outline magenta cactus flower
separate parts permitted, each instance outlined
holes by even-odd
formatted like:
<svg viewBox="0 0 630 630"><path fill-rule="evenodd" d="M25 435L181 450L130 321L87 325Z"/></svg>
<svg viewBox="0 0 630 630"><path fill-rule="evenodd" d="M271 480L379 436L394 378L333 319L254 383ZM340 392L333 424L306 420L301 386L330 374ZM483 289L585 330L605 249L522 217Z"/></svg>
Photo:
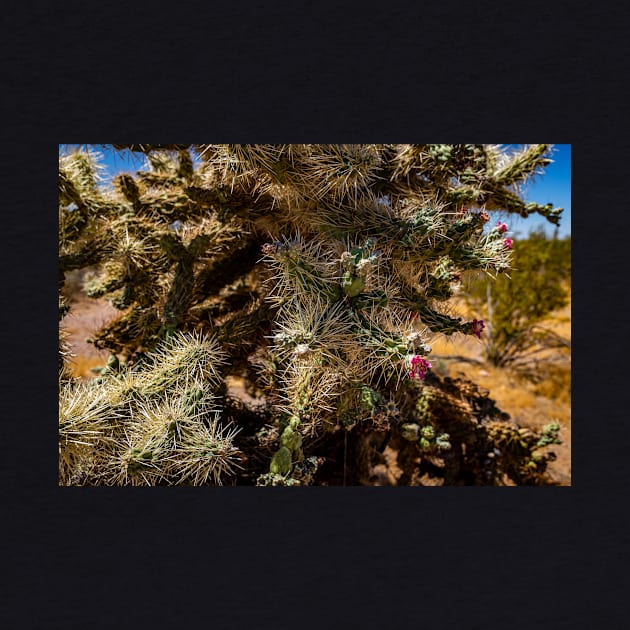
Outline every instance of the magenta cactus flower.
<svg viewBox="0 0 630 630"><path fill-rule="evenodd" d="M411 362L411 369L409 373L410 378L414 378L418 377L424 381L427 371L433 366L429 361L418 355L412 357Z"/></svg>
<svg viewBox="0 0 630 630"><path fill-rule="evenodd" d="M483 320L479 320L475 319L472 322L471 326L473 334L475 334L480 340L481 334L481 333L485 327L485 324Z"/></svg>
<svg viewBox="0 0 630 630"><path fill-rule="evenodd" d="M505 238L504 241L504 245L507 249L511 250L513 247L513 239L509 238Z"/></svg>
<svg viewBox="0 0 630 630"><path fill-rule="evenodd" d="M499 221L497 224L497 228L500 233L505 233L508 229L508 227L506 223Z"/></svg>

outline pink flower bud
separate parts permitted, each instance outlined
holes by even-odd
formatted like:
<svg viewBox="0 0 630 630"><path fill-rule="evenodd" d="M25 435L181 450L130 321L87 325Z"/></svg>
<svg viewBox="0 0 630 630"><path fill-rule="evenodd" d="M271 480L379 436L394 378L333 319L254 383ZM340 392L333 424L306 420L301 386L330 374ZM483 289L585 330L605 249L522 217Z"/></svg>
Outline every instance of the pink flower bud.
<svg viewBox="0 0 630 630"><path fill-rule="evenodd" d="M482 320L478 320L474 319L471 324L471 328L474 335L475 334L480 340L481 334L481 333L485 327L484 321Z"/></svg>
<svg viewBox="0 0 630 630"><path fill-rule="evenodd" d="M507 239L504 239L504 244L507 249L511 250L513 247L513 239L509 238L505 238Z"/></svg>
<svg viewBox="0 0 630 630"><path fill-rule="evenodd" d="M508 229L508 225L503 222L499 221L497 224L497 228L500 233L505 233Z"/></svg>
<svg viewBox="0 0 630 630"><path fill-rule="evenodd" d="M411 362L411 369L409 373L410 378L414 378L418 377L423 380L425 377L427 372L433 365L427 360L423 358L418 355L412 357Z"/></svg>

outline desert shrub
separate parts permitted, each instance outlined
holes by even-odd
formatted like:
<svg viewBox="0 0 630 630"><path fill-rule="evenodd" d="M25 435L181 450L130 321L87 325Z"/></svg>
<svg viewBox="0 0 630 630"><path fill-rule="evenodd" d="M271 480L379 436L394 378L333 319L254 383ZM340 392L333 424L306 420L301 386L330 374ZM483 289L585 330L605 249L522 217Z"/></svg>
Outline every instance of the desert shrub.
<svg viewBox="0 0 630 630"><path fill-rule="evenodd" d="M513 248L512 268L508 277L504 275L494 280L477 275L470 279L465 294L469 304L485 316L484 357L495 366L512 368L534 380L544 380L551 372L563 368L550 366L550 361L567 358L570 351L570 340L555 333L543 323L553 311L567 305L570 289L571 253L571 236L562 239L548 238L542 229L531 233L528 238L514 241ZM552 358L550 353L552 349L557 351Z"/></svg>

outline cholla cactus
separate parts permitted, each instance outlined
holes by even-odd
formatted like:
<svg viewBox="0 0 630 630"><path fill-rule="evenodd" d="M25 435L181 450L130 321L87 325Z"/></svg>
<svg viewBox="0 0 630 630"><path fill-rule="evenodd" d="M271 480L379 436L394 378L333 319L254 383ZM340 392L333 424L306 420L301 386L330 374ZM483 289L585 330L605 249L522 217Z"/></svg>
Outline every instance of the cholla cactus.
<svg viewBox="0 0 630 630"><path fill-rule="evenodd" d="M301 145L115 145L145 154L149 168L117 177L110 191L98 186L99 163L96 152L76 152L60 160L60 280L66 270L99 265L86 290L93 296L109 296L122 315L96 334L95 345L126 357L150 357L142 372L131 373L131 386L119 375L94 386L113 391L124 386L139 399L125 429L116 470L104 473L103 479L117 483L157 483L179 479L197 483L221 480L215 469L178 468L176 458L210 437L173 439L168 418L187 417L179 403L148 405L145 401L164 392L181 397L194 386L205 394L210 381L217 392L224 377L244 373L266 393L268 419L278 433L259 483L275 485L313 482L319 455L308 448L324 433L350 432L355 425L396 416L397 398L408 395L409 380L422 381L430 370L431 337L436 334L481 334L484 324L478 319L467 322L449 312L448 301L466 271L476 269L495 276L510 269L511 246L502 227L484 230L493 209L525 216L535 211L557 224L561 209L522 202L517 185L549 164L548 145L534 145L509 158L495 145ZM196 331L212 334L214 347L202 349L199 340L152 349L177 333ZM431 436L420 428L418 435L431 448L449 450L450 431ZM197 422L191 418L178 424L184 437ZM226 459L230 451L214 450Z"/></svg>
<svg viewBox="0 0 630 630"><path fill-rule="evenodd" d="M537 485L550 482L545 474L549 462L555 460L555 454L542 448L560 442L558 438L559 424L551 422L538 433L509 421L509 416L499 411L486 392L470 381L442 379L432 374L416 398L414 408L409 410L408 417L413 420L402 426L402 436L412 445L405 445L403 456L399 455L399 460L409 459L410 453L420 458L418 469L451 484L460 483L472 485Z"/></svg>
<svg viewBox="0 0 630 630"><path fill-rule="evenodd" d="M222 424L216 392L220 381L218 376L223 354L214 340L179 332L157 348L137 370L112 370L117 361L109 361L109 369L103 370L98 378L86 384L67 384L61 388L59 419L60 481L63 485L83 484L128 485L188 484L197 485L208 483L219 484L233 473L238 464L238 450L232 442L238 428Z"/></svg>

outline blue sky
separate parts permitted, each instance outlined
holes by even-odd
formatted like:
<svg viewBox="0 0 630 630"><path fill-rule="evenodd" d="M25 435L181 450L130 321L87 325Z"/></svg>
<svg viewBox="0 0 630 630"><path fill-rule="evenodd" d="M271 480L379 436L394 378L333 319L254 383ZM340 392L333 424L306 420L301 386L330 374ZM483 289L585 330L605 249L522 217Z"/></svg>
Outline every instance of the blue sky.
<svg viewBox="0 0 630 630"><path fill-rule="evenodd" d="M527 183L524 192L525 201L535 201L541 204L553 203L554 207L563 207L564 211L561 217L561 223L557 236L562 237L571 233L571 144L555 144L552 155L553 162L545 170L544 175L535 178ZM104 164L106 168L106 176L110 177L121 172L134 172L143 167L144 160L142 156L126 151L121 153L113 151L104 151ZM525 237L532 230L542 226L548 235L553 234L555 227L538 215L532 215L527 219L523 219L514 215L509 215L510 236ZM510 149L517 148L523 145L507 144ZM78 145L62 145L70 147Z"/></svg>
<svg viewBox="0 0 630 630"><path fill-rule="evenodd" d="M554 207L563 207L564 211L561 216L561 221L557 236L562 237L571 234L571 144L555 144L551 156L553 163L547 166L543 176L539 176L527 183L524 192L525 201L535 201L543 205L547 203L553 203ZM533 215L525 219L510 215L510 229L517 237L526 235L533 229L542 226L548 235L553 234L555 227L539 215ZM522 145L507 145L511 147L517 147Z"/></svg>

